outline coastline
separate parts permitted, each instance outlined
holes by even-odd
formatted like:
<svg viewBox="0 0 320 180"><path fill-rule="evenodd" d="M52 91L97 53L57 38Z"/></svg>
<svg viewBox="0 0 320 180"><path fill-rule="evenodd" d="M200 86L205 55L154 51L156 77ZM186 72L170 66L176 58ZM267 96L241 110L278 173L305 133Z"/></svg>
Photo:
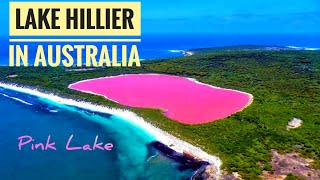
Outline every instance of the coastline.
<svg viewBox="0 0 320 180"><path fill-rule="evenodd" d="M119 109L96 105L90 102L78 101L72 99L68 99L60 97L54 94L43 93L38 90L24 87L17 85L12 84L8 84L0 82L0 87L36 96L43 98L62 104L86 109L98 112L111 114L121 118L143 129L150 134L155 136L158 141L169 147L175 151L179 153L185 154L187 152L192 154L204 161L208 162L213 166L214 166L217 171L212 175L215 177L220 177L222 173L221 174L221 167L222 161L217 157L210 155L199 148L188 143L178 138L173 136L166 132L154 126L147 122L141 117L134 113L128 110Z"/></svg>
<svg viewBox="0 0 320 180"><path fill-rule="evenodd" d="M186 56L190 56L194 55L194 52L190 51L184 51L184 55Z"/></svg>
<svg viewBox="0 0 320 180"><path fill-rule="evenodd" d="M169 52L174 53L180 53L184 56L190 56L194 55L194 52L193 52L189 50L168 50Z"/></svg>

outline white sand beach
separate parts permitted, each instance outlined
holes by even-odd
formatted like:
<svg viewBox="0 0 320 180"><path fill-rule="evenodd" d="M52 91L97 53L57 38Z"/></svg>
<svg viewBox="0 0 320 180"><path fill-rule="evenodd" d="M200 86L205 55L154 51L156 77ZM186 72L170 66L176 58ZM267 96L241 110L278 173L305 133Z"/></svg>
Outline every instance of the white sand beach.
<svg viewBox="0 0 320 180"><path fill-rule="evenodd" d="M217 171L215 176L218 177L222 174L220 168L222 163L220 159L217 157L209 154L197 147L178 138L173 136L166 132L154 126L147 122L141 117L131 111L103 106L96 105L89 102L77 101L72 99L68 99L60 97L54 94L43 93L36 89L32 89L23 87L18 85L0 83L0 87L36 96L50 100L61 104L73 106L90 110L98 112L111 114L117 116L134 124L142 128L151 134L155 136L157 140L168 146L178 152L183 153L184 151L189 152L201 159L207 161L216 167Z"/></svg>

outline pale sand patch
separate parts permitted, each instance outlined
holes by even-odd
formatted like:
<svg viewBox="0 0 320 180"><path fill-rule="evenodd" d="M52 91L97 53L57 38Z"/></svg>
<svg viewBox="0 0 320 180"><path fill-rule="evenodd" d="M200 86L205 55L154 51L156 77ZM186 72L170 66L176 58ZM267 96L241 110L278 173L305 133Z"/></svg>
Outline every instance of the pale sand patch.
<svg viewBox="0 0 320 180"><path fill-rule="evenodd" d="M5 78L14 78L19 76L15 74L16 75L10 75Z"/></svg>
<svg viewBox="0 0 320 180"><path fill-rule="evenodd" d="M301 126L303 121L301 119L297 118L293 118L292 120L288 122L287 129L290 130L288 129L293 129L297 128Z"/></svg>

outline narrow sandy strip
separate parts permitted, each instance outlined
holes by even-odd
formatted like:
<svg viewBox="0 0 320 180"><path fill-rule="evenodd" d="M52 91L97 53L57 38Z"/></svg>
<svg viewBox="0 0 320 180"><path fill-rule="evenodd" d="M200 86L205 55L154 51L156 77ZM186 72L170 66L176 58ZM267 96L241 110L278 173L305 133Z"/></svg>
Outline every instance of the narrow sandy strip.
<svg viewBox="0 0 320 180"><path fill-rule="evenodd" d="M145 130L150 134L154 135L157 140L165 144L171 148L178 152L183 153L183 151L187 151L204 160L214 165L218 171L216 175L218 178L221 174L220 168L222 163L220 159L217 157L210 155L199 148L192 145L175 137L164 131L154 126L147 122L141 117L131 111L103 106L99 106L91 103L90 102L78 101L71 99L62 98L53 94L49 94L43 93L37 90L23 87L17 85L9 84L5 84L0 82L0 87L36 96L50 100L54 102L66 105L73 106L93 111L111 114L116 116L127 121L136 125Z"/></svg>

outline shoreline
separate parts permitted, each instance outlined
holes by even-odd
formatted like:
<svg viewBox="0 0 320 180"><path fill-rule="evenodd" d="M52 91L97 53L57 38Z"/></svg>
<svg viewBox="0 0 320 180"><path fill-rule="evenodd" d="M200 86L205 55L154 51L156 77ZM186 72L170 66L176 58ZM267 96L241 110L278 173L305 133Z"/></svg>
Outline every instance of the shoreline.
<svg viewBox="0 0 320 180"><path fill-rule="evenodd" d="M204 161L207 161L217 169L217 172L213 175L216 177L220 177L222 173L220 167L221 169L222 162L218 157L210 155L199 148L184 141L154 126L147 122L141 117L134 113L128 110L121 109L104 106L96 105L92 103L83 101L77 101L72 99L68 99L60 97L54 94L50 94L41 92L39 90L35 89L28 88L13 84L9 84L0 82L0 87L11 90L36 96L50 100L54 102L66 105L73 106L94 111L104 113L111 114L123 119L124 120L137 126L144 130L148 133L155 136L158 141L166 145L175 151L184 154L182 153L188 152L194 155Z"/></svg>
<svg viewBox="0 0 320 180"><path fill-rule="evenodd" d="M121 74L113 76L100 77L91 79L82 80L68 85L68 87L69 89L78 91L84 93L86 93L98 96L103 97L110 101L120 104L117 100L112 99L105 95L103 95L89 91L83 90L79 90L71 87L73 86L80 83L88 82L94 80L105 79L119 77L123 76L138 75L143 75L162 76L166 76L183 78L192 82L196 84L198 84L202 86L207 86L213 89L225 90L227 91L236 92L248 96L249 100L244 107L233 113L228 116L224 117L225 118L226 118L237 113L242 111L253 103L254 99L254 97L252 94L242 91L231 89L219 87L208 84L201 82L196 79L188 77L172 75L165 74L148 73L144 74ZM170 118L165 115L165 113L169 111L166 109L153 108L153 109L157 109L162 111L163 116L165 116L168 118ZM214 121L210 121L212 122L216 121L215 119ZM139 107L135 107L135 108L139 108ZM140 108L144 108L142 107L140 107ZM132 107L134 106L129 106Z"/></svg>
<svg viewBox="0 0 320 180"><path fill-rule="evenodd" d="M186 56L190 56L194 55L194 52L190 51L184 51L184 55Z"/></svg>
<svg viewBox="0 0 320 180"><path fill-rule="evenodd" d="M194 52L193 52L189 50L168 50L169 52L174 53L180 53L185 57L186 56L190 56L194 55Z"/></svg>

